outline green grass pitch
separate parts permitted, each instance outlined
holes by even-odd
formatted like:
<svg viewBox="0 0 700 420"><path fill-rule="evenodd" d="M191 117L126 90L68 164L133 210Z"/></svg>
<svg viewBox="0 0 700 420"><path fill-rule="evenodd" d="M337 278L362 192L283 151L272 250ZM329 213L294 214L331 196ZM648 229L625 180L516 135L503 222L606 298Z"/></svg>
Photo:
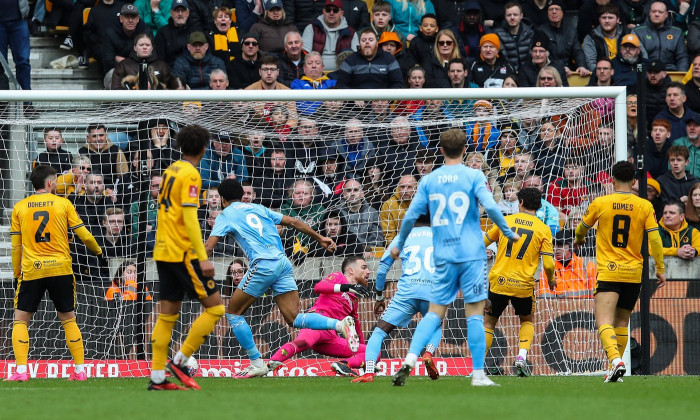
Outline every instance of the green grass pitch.
<svg viewBox="0 0 700 420"><path fill-rule="evenodd" d="M427 420L458 419L651 419L668 420L700 418L700 377L628 377L623 384L602 384L603 377L506 377L494 377L503 386L488 388L472 388L468 378L444 377L435 382L423 377L410 377L404 387L392 387L389 377L380 377L371 384L353 384L346 378L265 378L246 380L235 380L228 378L199 378L202 391L146 392L147 379L92 379L82 383L56 379L35 379L25 383L0 382L0 418L5 419L166 419L182 419L205 420L216 418L241 419L420 419Z"/></svg>

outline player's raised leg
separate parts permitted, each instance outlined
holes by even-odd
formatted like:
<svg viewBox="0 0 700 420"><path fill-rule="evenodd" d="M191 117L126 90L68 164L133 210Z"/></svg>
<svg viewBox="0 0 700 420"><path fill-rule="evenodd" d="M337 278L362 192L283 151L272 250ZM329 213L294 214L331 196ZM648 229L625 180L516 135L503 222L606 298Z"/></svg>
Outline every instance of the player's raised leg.
<svg viewBox="0 0 700 420"><path fill-rule="evenodd" d="M419 355L434 335L437 330L441 328L441 324L447 309L447 305L443 305L431 303L428 312L419 323L414 333L408 353L400 369L394 376L392 382L394 386L403 386L415 364Z"/></svg>
<svg viewBox="0 0 700 420"><path fill-rule="evenodd" d="M299 334L296 339L285 344L277 350L268 362L268 367L270 371L276 370L283 366L284 362L297 354L309 349L317 342L320 340L322 332L308 329L304 329Z"/></svg>

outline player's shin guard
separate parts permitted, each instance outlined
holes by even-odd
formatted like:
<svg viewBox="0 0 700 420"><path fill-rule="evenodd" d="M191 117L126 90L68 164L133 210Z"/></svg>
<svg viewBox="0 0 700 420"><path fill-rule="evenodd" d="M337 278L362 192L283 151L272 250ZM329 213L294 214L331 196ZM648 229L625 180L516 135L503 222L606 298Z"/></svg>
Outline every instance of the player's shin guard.
<svg viewBox="0 0 700 420"><path fill-rule="evenodd" d="M29 345L29 338L27 322L25 321L15 320L13 324L12 333L12 342L13 350L16 362L17 365L26 367L28 359Z"/></svg>
<svg viewBox="0 0 700 420"><path fill-rule="evenodd" d="M157 371L164 371L173 328L179 317L179 314L164 314L160 313L152 332L151 340L152 352L152 370Z"/></svg>
<svg viewBox="0 0 700 420"><path fill-rule="evenodd" d="M302 314L298 314L293 323L293 327L301 329L305 328L315 330L336 330L336 324L341 321L331 318L315 313L304 313Z"/></svg>
<svg viewBox="0 0 700 420"><path fill-rule="evenodd" d="M628 336L629 332L627 327L615 327L614 330L616 338L617 344L618 352L621 356L623 354L628 342Z"/></svg>
<svg viewBox="0 0 700 420"><path fill-rule="evenodd" d="M598 331L601 342L605 351L610 362L620 357L620 353L618 350L618 344L614 329L610 324L604 324L600 326Z"/></svg>
<svg viewBox="0 0 700 420"><path fill-rule="evenodd" d="M72 356L75 365L80 365L84 364L84 347L81 332L77 325L76 318L71 318L71 319L63 321L61 323L64 329L67 346Z"/></svg>
<svg viewBox="0 0 700 420"><path fill-rule="evenodd" d="M484 327L486 348L485 354L487 354L491 347L493 342L494 334L494 330L489 328Z"/></svg>
<svg viewBox="0 0 700 420"><path fill-rule="evenodd" d="M479 315L472 315L467 320L467 332L468 346L472 356L473 370L483 370L484 368L486 349L486 340L483 323L483 316Z"/></svg>
<svg viewBox="0 0 700 420"><path fill-rule="evenodd" d="M383 341L387 338L388 334L380 328L375 327L367 343L365 354L365 373L374 373L375 368L375 364L379 357L380 352Z"/></svg>
<svg viewBox="0 0 700 420"><path fill-rule="evenodd" d="M292 342L288 342L281 347L270 359L272 361L276 361L283 362L294 356L297 352L297 346Z"/></svg>
<svg viewBox="0 0 700 420"><path fill-rule="evenodd" d="M431 339L437 329L439 329L442 322L442 319L435 312L428 312L419 323L414 333L409 350L409 354L419 355Z"/></svg>
<svg viewBox="0 0 700 420"><path fill-rule="evenodd" d="M253 337L250 327L241 315L225 314L232 328L232 330L242 348L247 352L250 360L255 360L261 358L261 355L256 346Z"/></svg>
<svg viewBox="0 0 700 420"><path fill-rule="evenodd" d="M217 305L212 307L206 308L204 312L194 321L186 338L180 350L188 359L194 352L196 352L203 343L205 339L212 331L217 323L225 313L225 307L222 305Z"/></svg>
<svg viewBox="0 0 700 420"><path fill-rule="evenodd" d="M534 326L532 322L523 322L520 327L519 334L519 349L523 349L529 351L531 345L534 338Z"/></svg>

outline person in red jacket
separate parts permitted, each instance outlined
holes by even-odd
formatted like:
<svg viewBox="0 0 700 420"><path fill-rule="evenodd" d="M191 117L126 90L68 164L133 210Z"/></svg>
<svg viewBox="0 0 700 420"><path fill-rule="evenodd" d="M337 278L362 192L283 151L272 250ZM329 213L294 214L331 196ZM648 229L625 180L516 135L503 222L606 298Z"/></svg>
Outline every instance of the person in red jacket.
<svg viewBox="0 0 700 420"><path fill-rule="evenodd" d="M581 162L576 158L568 158L564 165L564 176L556 179L550 184L547 193L547 200L553 205L563 212L568 214L569 209L580 205L589 200L591 181L583 177L583 167Z"/></svg>

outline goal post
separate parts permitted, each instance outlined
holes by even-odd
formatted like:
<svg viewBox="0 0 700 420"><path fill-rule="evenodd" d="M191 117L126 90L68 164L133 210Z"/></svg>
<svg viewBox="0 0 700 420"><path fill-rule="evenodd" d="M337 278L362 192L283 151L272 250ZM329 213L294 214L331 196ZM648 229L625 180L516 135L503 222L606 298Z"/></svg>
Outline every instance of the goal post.
<svg viewBox="0 0 700 420"><path fill-rule="evenodd" d="M590 200L605 192L611 181L605 175L615 161L628 159L625 87L585 87L575 88L215 91L0 91L0 157L3 241L9 244L9 223L12 205L32 192L27 178L35 161L46 154L45 132L57 128L72 162L62 162L65 179L76 179L64 191L86 214L90 230L118 256L111 257L109 270L102 270L78 243L71 247L78 285L77 317L84 336L90 376L147 376L150 356L149 337L158 307L158 277L150 255L154 230L152 189L157 190L157 173L178 155L172 146L179 127L198 123L212 132L212 145L199 169L205 182L200 220L206 239L217 210L214 188L226 176L248 181L257 201L303 220L325 233L331 220L339 219L348 253L362 253L370 262L372 287L379 259L401 221L400 207L411 201L401 195L400 180L412 177L415 181L441 163L436 141L443 130L456 126L466 130L472 165L480 165L503 209L513 209L508 193L522 186L525 176L534 175L542 179L544 193L556 202L555 230L569 228ZM536 282L535 337L529 359L534 374L582 373L604 369L605 360L594 326L592 297L584 291L564 290L561 295L541 293ZM30 326L30 372L39 377L62 377L70 359L51 303L45 300ZM326 256L304 237L282 232L286 250L293 263L304 311L314 302L313 284L339 268L343 255ZM225 319L221 321L196 355L202 376L228 376L248 364ZM449 311L436 360L442 375L466 375L471 369L461 297ZM269 294L256 302L246 314L263 357L267 358L298 333L285 325ZM518 319L509 308L502 316L487 363L491 371L511 374L518 343ZM419 315L405 328L398 328L384 344L378 366L382 374L394 374L406 352ZM0 262L0 334L9 338L12 324L13 279L8 247ZM233 287L234 276L226 273L239 258L246 262L239 246L227 238L214 254L216 278L227 302ZM329 375L329 358L307 351L286 362L279 375ZM579 166L584 184L573 198L550 186L565 179L564 166L569 160ZM200 312L198 302L185 303L170 349L177 352L190 323ZM87 127L103 123L110 142L100 158L88 143ZM367 339L376 322L371 298L360 302L362 329ZM10 340L0 341L0 377L15 369ZM345 191L349 180L357 180L364 194L359 209ZM388 275L386 296L393 296L401 265L397 262ZM515 168L514 155L527 154L533 167L520 173ZM515 147L501 139L514 123L517 127ZM106 209L119 207L121 217L111 220ZM582 262L593 262L595 250L589 246ZM310 190L310 201L295 197L294 192ZM612 130L611 140L601 140L600 128ZM93 185L100 171L106 192ZM37 113L24 113L26 103L32 103ZM490 221L482 214L482 227L490 226ZM118 234L109 233L113 222L117 225ZM81 174L81 162L92 167ZM359 128L361 134L357 142L352 138ZM382 205L393 199L396 207ZM278 158L285 161L275 169Z"/></svg>

